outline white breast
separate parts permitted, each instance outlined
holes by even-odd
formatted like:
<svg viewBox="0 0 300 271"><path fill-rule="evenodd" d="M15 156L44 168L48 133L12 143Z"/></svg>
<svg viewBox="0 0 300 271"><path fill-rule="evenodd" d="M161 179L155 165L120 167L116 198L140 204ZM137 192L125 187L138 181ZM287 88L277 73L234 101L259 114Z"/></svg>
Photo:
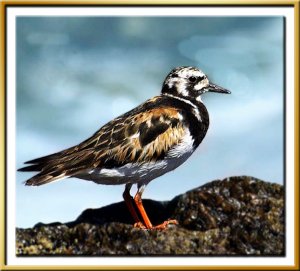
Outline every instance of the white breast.
<svg viewBox="0 0 300 271"><path fill-rule="evenodd" d="M136 183L140 183L147 184L152 180L176 168L186 161L194 151L193 144L193 140L187 128L185 135L180 143L176 146L169 150L164 159L156 162L138 163L129 163L121 167L109 169L105 168L99 169L94 169L84 174L79 175L75 177L93 181L100 184L113 184Z"/></svg>

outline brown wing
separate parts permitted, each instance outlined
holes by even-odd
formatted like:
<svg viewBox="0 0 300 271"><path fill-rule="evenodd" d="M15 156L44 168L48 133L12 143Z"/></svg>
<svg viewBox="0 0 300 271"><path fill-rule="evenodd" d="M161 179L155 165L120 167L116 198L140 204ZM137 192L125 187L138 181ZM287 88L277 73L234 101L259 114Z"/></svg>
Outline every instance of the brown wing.
<svg viewBox="0 0 300 271"><path fill-rule="evenodd" d="M130 114L126 114L110 122L104 126L90 138L76 146L54 154L29 161L32 165L20 169L20 171L40 171L37 175L26 181L26 185L41 185L61 178L75 176L83 172L96 168L110 168L123 165L129 163L139 163L153 161L161 159L170 148L179 142L184 134L184 130L179 120L180 114L177 109L170 107L148 109L146 112L139 110L134 114L134 110Z"/></svg>
<svg viewBox="0 0 300 271"><path fill-rule="evenodd" d="M101 149L98 153L100 159L97 159L96 167L111 167L120 166L129 163L138 163L154 161L162 158L169 149L174 145L178 143L184 134L184 130L179 120L179 112L173 108L161 108L157 109L153 109L147 112L141 113L126 119L123 124L120 124L116 126L109 137L110 139L108 146L97 146L96 149Z"/></svg>

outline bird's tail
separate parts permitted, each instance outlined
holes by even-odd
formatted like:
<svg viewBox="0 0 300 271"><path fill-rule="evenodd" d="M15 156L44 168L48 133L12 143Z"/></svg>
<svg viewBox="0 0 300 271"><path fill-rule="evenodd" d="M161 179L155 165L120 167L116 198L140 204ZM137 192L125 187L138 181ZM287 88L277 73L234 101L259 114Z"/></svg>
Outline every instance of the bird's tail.
<svg viewBox="0 0 300 271"><path fill-rule="evenodd" d="M17 171L26 172L36 171L40 172L26 181L25 180L25 185L33 186L37 186L49 183L54 181L63 179L69 177L75 176L87 170L87 162L91 161L95 157L85 152L71 153L67 154L65 153L58 153L43 157L32 160L25 163L26 164L32 164L19 169Z"/></svg>
<svg viewBox="0 0 300 271"><path fill-rule="evenodd" d="M40 172L24 182L25 185L36 186L37 186L51 182L59 179L65 177L61 174L54 174L54 170L52 170L52 174L49 165L54 162L58 156L59 158L59 153L55 153L47 156L42 157L32 160L25 162L25 164L32 164L21 168L17 171L24 172L35 172L33 171Z"/></svg>
<svg viewBox="0 0 300 271"><path fill-rule="evenodd" d="M53 170L43 170L44 167L45 169L45 165L41 164L33 164L35 165L30 165L19 169L17 170L23 172L40 171L39 173L24 182L25 185L32 186L37 186L41 185L58 180L68 177L65 172L57 170L51 169Z"/></svg>

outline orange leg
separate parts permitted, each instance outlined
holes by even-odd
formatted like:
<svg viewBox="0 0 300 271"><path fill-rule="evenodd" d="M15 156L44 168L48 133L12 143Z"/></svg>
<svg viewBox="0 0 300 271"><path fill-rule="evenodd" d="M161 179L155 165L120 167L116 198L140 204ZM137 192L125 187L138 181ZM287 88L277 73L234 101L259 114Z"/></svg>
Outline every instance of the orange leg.
<svg viewBox="0 0 300 271"><path fill-rule="evenodd" d="M123 197L126 205L135 222L134 226L137 227L146 229L145 228L145 227L141 221L140 220L133 204L133 199L131 195L130 196L130 191L132 184L126 184L125 190L123 194Z"/></svg>
<svg viewBox="0 0 300 271"><path fill-rule="evenodd" d="M134 198L134 200L142 218L144 221L145 226L143 225L142 225L144 229L146 225L147 230L148 229L164 230L170 224L178 224L177 220L168 220L163 222L163 223L156 226L153 226L143 206L141 197L144 190L145 186L143 186L138 188L138 192L136 194ZM140 227L140 225L135 224L136 227Z"/></svg>
<svg viewBox="0 0 300 271"><path fill-rule="evenodd" d="M141 191L138 191L135 196L134 199L134 200L144 222L147 229L151 229L153 228L152 223L151 223L149 218L143 206L141 197L142 193Z"/></svg>

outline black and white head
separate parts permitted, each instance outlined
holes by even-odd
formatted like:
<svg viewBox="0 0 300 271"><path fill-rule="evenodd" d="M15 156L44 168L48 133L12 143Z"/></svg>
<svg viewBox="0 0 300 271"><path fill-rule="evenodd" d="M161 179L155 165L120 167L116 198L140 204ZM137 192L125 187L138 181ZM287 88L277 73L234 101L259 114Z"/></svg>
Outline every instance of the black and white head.
<svg viewBox="0 0 300 271"><path fill-rule="evenodd" d="M178 67L173 69L168 75L165 80L163 84L162 93L171 95L175 96L184 97L191 99L195 99L201 102L201 94L208 92L213 92L230 94L230 91L225 89L210 82L206 75L199 69L194 67Z"/></svg>

